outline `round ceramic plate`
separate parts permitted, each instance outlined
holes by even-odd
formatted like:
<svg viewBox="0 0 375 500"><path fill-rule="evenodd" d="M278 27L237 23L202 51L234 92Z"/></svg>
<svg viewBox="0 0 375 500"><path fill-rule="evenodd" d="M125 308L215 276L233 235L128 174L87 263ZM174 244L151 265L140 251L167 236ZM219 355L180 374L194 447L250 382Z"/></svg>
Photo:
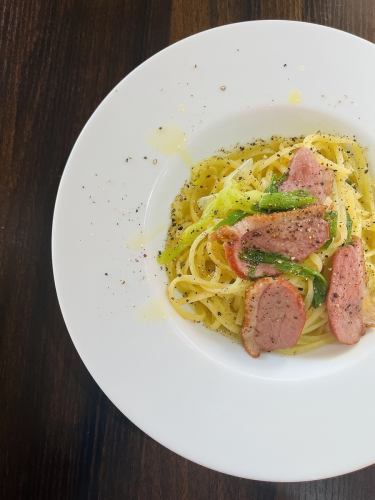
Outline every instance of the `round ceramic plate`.
<svg viewBox="0 0 375 500"><path fill-rule="evenodd" d="M278 481L311 480L340 474L375 463L375 335L369 333L354 347L331 345L308 354L292 357L264 353L258 360L248 356L239 344L178 317L166 299L166 275L154 260L165 239L171 202L189 173L189 163L213 154L220 148L275 134L290 136L320 131L355 134L369 150L370 165L374 165L375 133L375 50L373 44L343 32L316 25L279 21L261 21L228 25L192 36L158 53L126 77L101 104L83 130L69 158L57 196L53 228L53 265L58 297L68 330L85 365L108 397L135 424L160 443L184 457L216 470L247 478Z"/></svg>

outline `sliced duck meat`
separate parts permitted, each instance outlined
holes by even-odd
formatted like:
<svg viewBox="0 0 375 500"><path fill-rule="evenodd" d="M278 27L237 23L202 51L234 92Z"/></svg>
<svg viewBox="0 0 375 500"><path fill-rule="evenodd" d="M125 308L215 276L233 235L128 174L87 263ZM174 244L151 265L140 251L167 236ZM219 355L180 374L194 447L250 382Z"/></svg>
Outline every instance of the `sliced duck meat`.
<svg viewBox="0 0 375 500"><path fill-rule="evenodd" d="M306 319L304 303L296 288L286 280L279 278L264 278L257 281L252 287L247 290L245 298L245 313L241 333L243 345L247 352L254 357L258 357L262 351L269 351L292 347L297 343L303 329Z"/></svg>
<svg viewBox="0 0 375 500"><path fill-rule="evenodd" d="M363 317L362 306L366 288L365 281L365 272L364 255L362 243L359 238L353 238L353 243L339 248L334 254L332 264L332 272L330 280L330 284L326 302L329 322L332 332L340 342L349 345L358 342L365 331L365 326Z"/></svg>
<svg viewBox="0 0 375 500"><path fill-rule="evenodd" d="M319 164L314 155L308 148L302 147L296 151L290 165L287 179L279 186L279 191L292 191L302 189L307 191L316 198L317 202L323 203L328 195L329 197L332 192L333 176L332 172L324 168Z"/></svg>
<svg viewBox="0 0 375 500"><path fill-rule="evenodd" d="M296 261L302 261L315 251L322 247L329 238L329 223L323 219L325 212L325 207L321 205L313 205L303 209L299 209L286 212L248 216L232 226L224 226L218 229L211 237L224 241L224 249L227 261L234 271L242 278L248 277L248 264L241 259L241 253L247 249L255 249L284 255ZM257 267L254 278L264 275L275 275L279 273L270 265L262 264Z"/></svg>

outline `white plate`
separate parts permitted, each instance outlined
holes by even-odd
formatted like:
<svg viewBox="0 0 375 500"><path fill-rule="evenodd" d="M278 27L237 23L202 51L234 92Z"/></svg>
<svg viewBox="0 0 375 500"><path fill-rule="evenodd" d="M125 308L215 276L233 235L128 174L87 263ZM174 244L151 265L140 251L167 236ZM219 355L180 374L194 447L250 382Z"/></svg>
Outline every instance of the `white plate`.
<svg viewBox="0 0 375 500"><path fill-rule="evenodd" d="M154 439L181 455L213 469L246 478L279 481L311 480L341 474L375 462L375 335L368 334L354 347L330 346L297 358L266 354L254 361L238 344L177 317L165 298L166 277L155 262L156 253L162 247L169 218L170 203L189 173L180 155L160 153L151 143L159 126L185 131L187 152L196 160L214 153L220 147L273 134L293 135L315 131L354 133L369 149L370 159L374 165L375 127L375 48L371 43L339 31L316 25L281 21L258 21L225 26L195 35L160 52L127 76L100 105L79 137L66 166L57 197L53 229L53 264L57 291L65 322L83 362L105 393L124 414ZM297 92L302 100L298 105L290 97Z"/></svg>

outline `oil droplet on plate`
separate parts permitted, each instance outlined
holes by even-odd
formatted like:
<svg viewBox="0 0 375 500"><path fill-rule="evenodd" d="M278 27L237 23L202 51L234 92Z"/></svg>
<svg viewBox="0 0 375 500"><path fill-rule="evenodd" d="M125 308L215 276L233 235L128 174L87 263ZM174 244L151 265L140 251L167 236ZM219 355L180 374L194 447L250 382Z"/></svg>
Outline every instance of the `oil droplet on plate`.
<svg viewBox="0 0 375 500"><path fill-rule="evenodd" d="M165 308L164 304L161 298L159 299L151 299L144 304L138 311L137 315L139 319L146 321L152 321L163 320L167 319L167 312Z"/></svg>
<svg viewBox="0 0 375 500"><path fill-rule="evenodd" d="M155 149L161 153L169 156L174 155L178 155L188 167L192 164L192 160L187 148L186 142L187 141L185 132L176 126L161 126L154 131L151 136L149 142Z"/></svg>
<svg viewBox="0 0 375 500"><path fill-rule="evenodd" d="M291 104L300 104L302 99L302 97L300 91L296 89L293 89L289 94L288 98L288 102Z"/></svg>
<svg viewBox="0 0 375 500"><path fill-rule="evenodd" d="M151 231L145 232L140 232L135 234L128 239L126 243L127 247L133 250L140 250L153 240L156 236L165 231L166 233L167 228L165 224L164 224L157 227Z"/></svg>

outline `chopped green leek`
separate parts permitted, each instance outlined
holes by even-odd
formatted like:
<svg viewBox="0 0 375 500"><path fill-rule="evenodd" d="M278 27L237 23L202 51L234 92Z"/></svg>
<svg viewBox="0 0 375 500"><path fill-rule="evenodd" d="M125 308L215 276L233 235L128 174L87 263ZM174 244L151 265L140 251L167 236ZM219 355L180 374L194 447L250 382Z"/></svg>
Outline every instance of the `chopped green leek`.
<svg viewBox="0 0 375 500"><path fill-rule="evenodd" d="M236 210L230 213L215 226L215 230L225 225L229 225L230 226L235 224L243 218L248 215L250 214L241 210Z"/></svg>
<svg viewBox="0 0 375 500"><path fill-rule="evenodd" d="M347 237L345 243L349 245L352 241L352 230L353 222L350 215L348 210L346 210L346 219Z"/></svg>
<svg viewBox="0 0 375 500"><path fill-rule="evenodd" d="M265 192L270 193L274 193L278 192L279 188L280 185L285 181L287 177L287 173L283 173L278 179L273 173L272 177L271 182L269 186L266 190Z"/></svg>
<svg viewBox="0 0 375 500"><path fill-rule="evenodd" d="M337 212L335 211L330 211L325 214L325 219L329 224L329 233L330 237L329 239L322 248L326 249L329 247L333 240L336 235L337 230L338 216Z"/></svg>
<svg viewBox="0 0 375 500"><path fill-rule="evenodd" d="M269 186L266 190L265 192L268 193L274 193L278 192L278 183L277 179L273 173L272 177L271 182Z"/></svg>
<svg viewBox="0 0 375 500"><path fill-rule="evenodd" d="M184 231L177 245L172 246L168 247L158 256L157 260L159 264L163 265L167 264L175 259L179 255L187 248L192 244L196 237L206 229L207 221L202 218L200 220L193 224L187 227Z"/></svg>
<svg viewBox="0 0 375 500"><path fill-rule="evenodd" d="M285 192L277 192L265 193L261 198L258 205L260 211L272 212L277 211L285 211L294 209L298 208L302 208L315 202L315 198L310 195L305 191L301 190L295 190L297 191Z"/></svg>

